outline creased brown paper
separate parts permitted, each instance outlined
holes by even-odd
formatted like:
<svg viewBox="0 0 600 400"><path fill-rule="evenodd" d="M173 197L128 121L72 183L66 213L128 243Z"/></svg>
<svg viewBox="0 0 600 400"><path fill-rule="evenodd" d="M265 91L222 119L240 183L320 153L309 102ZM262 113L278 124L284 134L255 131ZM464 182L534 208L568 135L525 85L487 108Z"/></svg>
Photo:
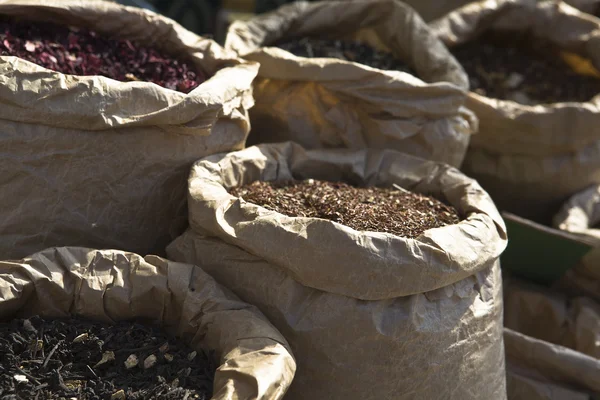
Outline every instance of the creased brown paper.
<svg viewBox="0 0 600 400"><path fill-rule="evenodd" d="M600 361L570 349L527 336L505 327L504 332L504 338L506 350L507 376L507 391L509 400L592 400L600 394L600 381L598 377L600 373Z"/></svg>
<svg viewBox="0 0 600 400"><path fill-rule="evenodd" d="M450 166L420 159L391 150L305 150L295 143L254 146L243 151L208 157L194 164L189 181L190 230L167 247L172 259L197 263L241 298L259 308L288 340L298 361L298 371L286 399L374 400L387 399L506 399L502 332L502 309L501 282L498 258L506 245L506 228L492 201L477 183ZM435 195L454 205L465 219L461 223L427 231L416 239L406 239L389 234L357 231L330 221L314 218L291 218L231 196L226 189L258 180L282 181L292 179L344 180L357 185L389 186L396 184L413 191Z"/></svg>
<svg viewBox="0 0 600 400"><path fill-rule="evenodd" d="M593 185L575 194L566 202L555 216L553 222L556 228L581 236L596 243L597 248L595 248L585 255L578 264L567 272L557 285L562 289L574 295L583 295L593 298L600 303L600 231L597 227L600 220L600 185Z"/></svg>
<svg viewBox="0 0 600 400"><path fill-rule="evenodd" d="M282 398L293 378L296 366L286 341L255 307L245 303L219 285L201 269L192 265L173 262L154 256L141 257L135 254L112 250L99 251L82 248L50 248L21 260L0 262L0 320L38 315L48 318L60 318L74 315L105 322L135 319L144 319L162 325L170 334L180 336L194 348L214 349L221 362L215 377L213 400L276 400Z"/></svg>
<svg viewBox="0 0 600 400"><path fill-rule="evenodd" d="M236 21L229 28L225 46L246 59L260 62L261 67L254 88L255 106L251 112L253 131L248 141L252 144L292 140L308 148L328 147L359 148L372 147L398 150L414 155L459 166L462 162L470 136L477 128L476 118L463 106L469 82L464 71L413 9L396 0L296 2L247 21ZM315 36L320 38L361 40L379 49L389 51L414 69L421 79L400 71L385 71L352 62L327 58L303 58L273 46L279 42L302 36Z"/></svg>
<svg viewBox="0 0 600 400"><path fill-rule="evenodd" d="M596 14L600 9L600 0L564 0L564 2L586 13L592 14Z"/></svg>
<svg viewBox="0 0 600 400"><path fill-rule="evenodd" d="M522 216L549 224L553 215L569 196L595 182L600 182L600 97L596 97L585 103L561 103L527 106L511 101L494 99L470 93L466 105L479 117L479 133L473 136L463 167L464 172L478 180L490 194L500 209L505 209ZM431 28L448 47L466 42L488 30L527 31L554 44L564 51L574 53L589 59L596 68L600 68L600 21L582 13L567 4L552 1L518 0L489 0L469 4L431 23Z"/></svg>
<svg viewBox="0 0 600 400"><path fill-rule="evenodd" d="M0 259L19 258L51 246L75 245L97 248L117 248L139 253L164 252L164 246L186 228L185 181L192 163L204 155L243 148L249 128L247 109L252 105L251 84L259 67L239 60L212 41L195 35L169 19L139 8L121 6L112 2L67 0L59 2L36 0L0 0L0 14L81 26L106 34L138 41L190 59L207 74L214 76L187 95L144 82L121 82L98 76L79 77L54 72L15 57L0 56L0 184L3 189L0 193Z"/></svg>
<svg viewBox="0 0 600 400"><path fill-rule="evenodd" d="M583 297L580 293L577 297L572 297L557 291L524 282L517 281L513 279L504 282L504 293L505 303L504 314L506 327L535 338L570 348L584 354L600 359L600 304L591 298Z"/></svg>

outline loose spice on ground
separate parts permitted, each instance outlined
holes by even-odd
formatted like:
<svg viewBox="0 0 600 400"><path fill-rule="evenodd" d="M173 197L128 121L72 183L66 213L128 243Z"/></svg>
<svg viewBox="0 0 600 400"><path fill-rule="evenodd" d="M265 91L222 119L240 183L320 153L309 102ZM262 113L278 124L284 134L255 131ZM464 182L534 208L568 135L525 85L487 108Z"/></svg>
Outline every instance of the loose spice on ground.
<svg viewBox="0 0 600 400"><path fill-rule="evenodd" d="M333 58L360 63L377 69L386 70L402 71L417 76L415 72L404 63L394 57L391 53L376 50L370 46L360 42L347 40L333 40L310 38L307 37L279 44L277 46L297 56L312 58Z"/></svg>
<svg viewBox="0 0 600 400"><path fill-rule="evenodd" d="M67 74L84 76L99 75L121 81L148 81L173 90L188 93L199 85L206 79L203 73L194 68L191 63L170 57L155 49L141 46L128 40L106 38L94 32L81 28L62 26L50 23L25 21L13 19L6 16L0 16L0 55L18 57L55 71Z"/></svg>
<svg viewBox="0 0 600 400"><path fill-rule="evenodd" d="M583 102L588 101L600 92L600 78L582 75L576 72L563 60L558 50L548 43L527 34L504 33L492 31L484 34L478 38L450 49L469 75L471 90L479 94L496 99L511 100L528 105L562 102Z"/></svg>
<svg viewBox="0 0 600 400"><path fill-rule="evenodd" d="M38 317L0 324L0 400L32 399L62 399L98 400L185 399L204 400L210 398L216 365L208 354L191 350L180 341L169 337L156 328L133 323L121 323L114 325L89 322L77 319L61 320L45 320Z"/></svg>
<svg viewBox="0 0 600 400"><path fill-rule="evenodd" d="M338 182L329 182L309 179L304 181L295 181L279 183L256 181L251 184L229 190L232 195L242 197L245 201L250 202L292 217L313 217L331 220L360 231L371 231L389 233L408 238L416 238L426 230L452 224L458 223L460 219L455 209L431 197L403 190L373 187L361 188Z"/></svg>

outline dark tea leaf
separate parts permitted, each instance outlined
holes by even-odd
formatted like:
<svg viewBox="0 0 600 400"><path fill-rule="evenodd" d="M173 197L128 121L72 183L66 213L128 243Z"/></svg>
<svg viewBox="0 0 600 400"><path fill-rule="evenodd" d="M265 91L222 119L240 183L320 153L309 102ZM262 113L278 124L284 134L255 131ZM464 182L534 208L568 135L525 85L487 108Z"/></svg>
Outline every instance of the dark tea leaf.
<svg viewBox="0 0 600 400"><path fill-rule="evenodd" d="M125 322L114 325L89 322L77 319L63 320L43 320L37 316L27 320L14 320L10 323L0 324L0 399L128 399L164 399L168 400L191 399L205 400L210 398L216 367L212 355L193 351L179 340L168 336L155 327Z"/></svg>
<svg viewBox="0 0 600 400"><path fill-rule="evenodd" d="M497 99L510 100L527 105L544 104L560 102L587 102L600 93L600 78L582 75L575 71L562 59L558 49L543 40L527 34L508 33L490 31L475 39L450 49L469 75L471 90L481 95Z"/></svg>
<svg viewBox="0 0 600 400"><path fill-rule="evenodd" d="M331 40L306 37L279 44L277 46L297 56L312 58L334 58L363 64L375 68L383 70L392 70L406 72L416 76L416 74L411 68L401 61L394 57L393 53L379 51L368 45L360 42L347 40Z"/></svg>

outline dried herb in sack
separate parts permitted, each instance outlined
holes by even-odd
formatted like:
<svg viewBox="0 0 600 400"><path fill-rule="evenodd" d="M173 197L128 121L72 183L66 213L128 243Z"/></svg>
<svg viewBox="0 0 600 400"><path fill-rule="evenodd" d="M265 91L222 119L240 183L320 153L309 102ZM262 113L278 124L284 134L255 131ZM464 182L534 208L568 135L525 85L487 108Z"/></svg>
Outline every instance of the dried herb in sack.
<svg viewBox="0 0 600 400"><path fill-rule="evenodd" d="M100 75L120 81L143 81L152 82L163 87L189 94L207 78L189 62L170 57L153 48L145 47L131 41L103 37L95 32L81 28L62 26L50 23L17 20L4 16L0 16L0 56L15 56L52 70L66 74L83 76Z"/></svg>
<svg viewBox="0 0 600 400"><path fill-rule="evenodd" d="M600 81L598 77L584 75L577 72L566 62L559 50L546 41L527 34L506 33L490 31L471 41L454 47L450 50L460 62L470 77L471 90L481 95L502 100L512 100L525 105L544 104L560 102L587 102L600 92Z"/></svg>
<svg viewBox="0 0 600 400"><path fill-rule="evenodd" d="M383 70L398 71L406 72L411 74L417 76L415 72L408 66L394 57L392 53L377 50L366 44L357 41L341 40L333 40L310 38L304 38L279 44L276 46L297 56L311 58L334 58L342 60L360 63L375 68Z"/></svg>
<svg viewBox="0 0 600 400"><path fill-rule="evenodd" d="M406 190L371 187L367 188L358 188L339 182L329 182L310 179L303 181L281 182L282 183L258 181L229 191L232 195L241 197L245 200L292 217L313 217L331 220L360 231L371 231L389 233L399 236L410 238L418 237L426 230L452 224L458 223L460 219L456 210L434 198L410 192Z"/></svg>
<svg viewBox="0 0 600 400"><path fill-rule="evenodd" d="M45 320L38 317L24 320L18 319L8 323L0 324L0 400L23 399L100 399L105 400L136 399L209 399L212 394L212 386L216 366L211 356L190 349L180 341L169 337L156 328L135 323L120 323L113 325L89 322L77 319L61 320Z"/></svg>

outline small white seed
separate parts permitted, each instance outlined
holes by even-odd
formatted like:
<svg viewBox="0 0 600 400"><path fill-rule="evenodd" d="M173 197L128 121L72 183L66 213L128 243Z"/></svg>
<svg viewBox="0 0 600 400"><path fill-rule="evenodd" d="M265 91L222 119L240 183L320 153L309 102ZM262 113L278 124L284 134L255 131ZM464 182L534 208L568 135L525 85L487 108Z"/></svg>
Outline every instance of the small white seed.
<svg viewBox="0 0 600 400"><path fill-rule="evenodd" d="M135 354L131 354L124 363L125 367L128 369L130 369L138 365L139 361L137 356Z"/></svg>
<svg viewBox="0 0 600 400"><path fill-rule="evenodd" d="M156 363L157 361L157 357L154 355L149 355L144 361L144 369L148 369L153 367Z"/></svg>

